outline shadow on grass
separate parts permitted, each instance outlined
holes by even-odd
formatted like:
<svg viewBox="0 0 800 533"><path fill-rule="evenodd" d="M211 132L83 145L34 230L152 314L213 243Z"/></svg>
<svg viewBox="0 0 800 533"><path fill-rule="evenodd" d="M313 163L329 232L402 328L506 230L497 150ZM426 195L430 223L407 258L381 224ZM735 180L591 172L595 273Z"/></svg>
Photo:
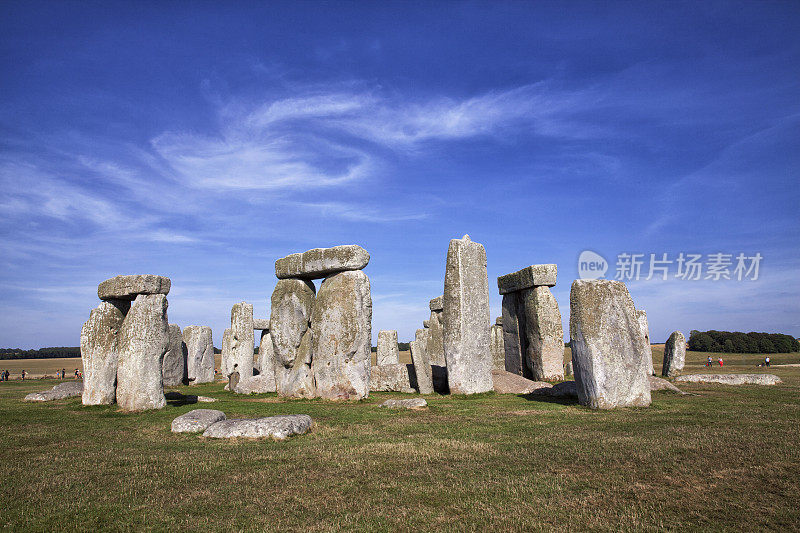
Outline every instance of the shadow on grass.
<svg viewBox="0 0 800 533"><path fill-rule="evenodd" d="M579 405L577 397L564 397L548 396L540 394L532 394L521 394L517 396L530 402L531 401L544 403L557 404L567 406L574 406Z"/></svg>
<svg viewBox="0 0 800 533"><path fill-rule="evenodd" d="M178 392L166 392L164 395L169 405L177 407L179 406L195 404L198 403L198 395L184 395Z"/></svg>

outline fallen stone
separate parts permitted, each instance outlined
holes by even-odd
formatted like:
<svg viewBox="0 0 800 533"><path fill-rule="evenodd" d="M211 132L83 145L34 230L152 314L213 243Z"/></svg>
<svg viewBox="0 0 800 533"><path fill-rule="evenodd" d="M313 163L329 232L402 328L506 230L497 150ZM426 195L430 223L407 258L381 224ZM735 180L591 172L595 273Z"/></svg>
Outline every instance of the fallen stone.
<svg viewBox="0 0 800 533"><path fill-rule="evenodd" d="M127 300L133 300L138 295L143 295L168 294L171 287L171 282L169 278L156 275L119 275L99 283L98 290L98 297L102 300L118 299Z"/></svg>
<svg viewBox="0 0 800 533"><path fill-rule="evenodd" d="M493 387L491 372L492 360L489 345L489 306L488 283L485 248L479 243L472 242L467 234L461 239L451 239L447 255L443 302L443 339L445 359L448 372L448 381L451 394L472 394L490 391Z"/></svg>
<svg viewBox="0 0 800 533"><path fill-rule="evenodd" d="M379 365L371 367L370 391L395 392L413 393L417 391L411 387L411 382L408 365L404 364L396 363L395 364Z"/></svg>
<svg viewBox="0 0 800 533"><path fill-rule="evenodd" d="M137 411L162 408L167 404L163 392L162 369L163 358L169 347L169 327L167 319L167 300L165 294L139 294L133 301L119 332L119 357L117 373L116 402L123 411Z"/></svg>
<svg viewBox="0 0 800 533"><path fill-rule="evenodd" d="M524 310L523 314L525 322L524 327L526 351L523 360L530 370L532 379L556 381L564 379L563 370L564 346L562 323L560 311L556 300L547 286L539 286L518 291L519 302Z"/></svg>
<svg viewBox="0 0 800 533"><path fill-rule="evenodd" d="M238 381L232 390L238 394L268 393L275 392L275 384L274 375L271 376L259 374L254 376L246 377L239 377Z"/></svg>
<svg viewBox="0 0 800 533"><path fill-rule="evenodd" d="M557 274L557 265L553 264L541 264L539 265L531 265L516 272L499 277L497 279L498 288L501 295L502 295L538 286L555 286Z"/></svg>
<svg viewBox="0 0 800 533"><path fill-rule="evenodd" d="M433 375L433 369L428 352L428 342L431 332L429 329L416 329L415 340L410 343L412 361L414 372L414 380L416 387L420 394L431 394L434 392Z"/></svg>
<svg viewBox="0 0 800 533"><path fill-rule="evenodd" d="M186 345L183 340L181 329L177 324L169 324L169 347L167 352L164 357L162 365L162 373L163 385L166 387L174 387L182 384L184 380L188 378L186 363L188 353Z"/></svg>
<svg viewBox="0 0 800 533"><path fill-rule="evenodd" d="M218 401L216 398L203 396L197 396L197 402L204 403L213 403Z"/></svg>
<svg viewBox="0 0 800 533"><path fill-rule="evenodd" d="M378 406L380 407L394 409L407 409L418 410L427 408L427 401L422 398L415 398L411 399L389 399Z"/></svg>
<svg viewBox="0 0 800 533"><path fill-rule="evenodd" d="M399 351L397 339L397 330L381 330L378 335L377 344L377 365L390 365L399 363Z"/></svg>
<svg viewBox="0 0 800 533"><path fill-rule="evenodd" d="M651 391L667 390L678 393L683 395L687 393L682 391L674 385L668 381L664 379L653 376L648 376Z"/></svg>
<svg viewBox="0 0 800 533"><path fill-rule="evenodd" d="M775 385L783 382L778 376L771 374L692 374L677 377L675 381L682 382L692 382L715 383L731 385L743 385L747 384L762 385Z"/></svg>
<svg viewBox="0 0 800 533"><path fill-rule="evenodd" d="M322 283L313 308L311 324L312 361L311 366L318 397L334 400L357 400L368 397L370 386L372 304L369 278L362 270L337 273L325 279Z"/></svg>
<svg viewBox="0 0 800 533"><path fill-rule="evenodd" d="M24 401L49 401L81 396L83 389L83 382L79 381L72 381L55 385L52 389L40 392L32 393L25 396Z"/></svg>
<svg viewBox="0 0 800 533"><path fill-rule="evenodd" d="M190 325L185 328L183 334L183 339L186 346L187 352L188 379L191 384L196 384L213 382L214 378L214 365L215 367L213 344L213 337L211 328L207 326Z"/></svg>
<svg viewBox="0 0 800 533"><path fill-rule="evenodd" d="M268 437L278 440L283 440L293 436L307 433L312 428L312 418L307 415L285 415L251 419L229 419L214 423L203 432L203 437L212 438L264 438Z"/></svg>
<svg viewBox="0 0 800 533"><path fill-rule="evenodd" d="M310 282L297 279L283 279L278 281L271 297L271 308L270 331L274 349L276 390L280 397L311 398L317 396L311 369L311 331L309 327L315 299L314 285Z"/></svg>
<svg viewBox="0 0 800 533"><path fill-rule="evenodd" d="M541 388L548 388L552 386L550 383L539 381L533 381L516 374L502 370L494 369L492 373L493 384L495 392L503 394L529 394Z"/></svg>
<svg viewBox="0 0 800 533"><path fill-rule="evenodd" d="M253 329L256 330L269 330L269 319L255 319L254 317L253 322Z"/></svg>
<svg viewBox="0 0 800 533"><path fill-rule="evenodd" d="M646 356L643 352L644 336L638 321L632 300L624 283L608 280L577 280L572 283L570 298L570 331L573 367L580 403L593 409L609 409L621 406L648 406L651 402L649 383L647 379L650 369Z"/></svg>
<svg viewBox="0 0 800 533"><path fill-rule="evenodd" d="M233 334L233 338L231 342L231 360L233 367L229 369L238 371L241 379L246 379L253 376L254 356L253 305L245 302L241 302L233 305L231 311L231 327Z"/></svg>
<svg viewBox="0 0 800 533"><path fill-rule="evenodd" d="M82 326L80 340L84 382L82 397L82 405L110 405L116 401L116 382L119 354L119 332L130 306L129 302L120 300L103 301L98 308L91 310L89 320Z"/></svg>
<svg viewBox="0 0 800 533"><path fill-rule="evenodd" d="M504 347L502 326L496 325L490 326L490 350L492 357L493 367L492 365L493 370L501 370L505 371L505 351Z"/></svg>
<svg viewBox="0 0 800 533"><path fill-rule="evenodd" d="M662 369L662 376L667 377L674 377L680 374L683 369L685 364L686 342L684 334L679 331L674 331L670 336L665 344L664 351L664 355Z"/></svg>
<svg viewBox="0 0 800 533"><path fill-rule="evenodd" d="M276 392L275 373L275 360L273 343L271 335L268 330L262 330L258 353L258 368L263 380L271 380L271 390L268 392Z"/></svg>
<svg viewBox="0 0 800 533"><path fill-rule="evenodd" d="M366 267L370 258L369 253L359 245L341 245L329 248L320 248L312 249L302 253L296 253L277 260L275 264L276 276L280 279L296 278L309 280L323 278L342 271L357 271Z"/></svg>
<svg viewBox="0 0 800 533"><path fill-rule="evenodd" d="M432 311L443 311L444 307L443 306L443 302L444 298L443 295L437 297L430 300L429 305L429 309Z"/></svg>
<svg viewBox="0 0 800 533"><path fill-rule="evenodd" d="M195 409L177 417L171 422L171 431L174 433L196 433L205 431L210 426L218 422L226 420L226 416L222 411L209 409Z"/></svg>

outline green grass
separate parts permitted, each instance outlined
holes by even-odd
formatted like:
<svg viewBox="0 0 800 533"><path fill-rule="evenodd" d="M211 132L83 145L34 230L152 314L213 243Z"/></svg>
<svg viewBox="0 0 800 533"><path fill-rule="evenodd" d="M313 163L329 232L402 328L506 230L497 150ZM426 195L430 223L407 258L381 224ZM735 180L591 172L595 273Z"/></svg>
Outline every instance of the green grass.
<svg viewBox="0 0 800 533"><path fill-rule="evenodd" d="M429 396L429 410L397 412L376 408L379 402L402 394L374 393L364 402L282 401L273 394L243 397L222 391L222 383L178 388L181 392L218 397L218 403L187 405L172 402L162 411L123 415L113 407L82 407L78 398L33 405L20 401L26 393L48 387L56 381L0 383L0 526L14 530L37 531L72 530L269 530L316 531L339 530L665 530L670 529L799 530L800 521L800 368L772 368L785 382L773 387L680 384L689 396L656 391L651 408L593 412L569 402L543 401L521 396L489 394L466 397ZM222 409L231 418L307 412L316 421L313 433L285 441L217 441L170 433L170 421L177 415L201 407ZM723 370L756 372L757 355ZM702 372L703 354L689 353L688 372ZM798 353L772 358L798 363Z"/></svg>

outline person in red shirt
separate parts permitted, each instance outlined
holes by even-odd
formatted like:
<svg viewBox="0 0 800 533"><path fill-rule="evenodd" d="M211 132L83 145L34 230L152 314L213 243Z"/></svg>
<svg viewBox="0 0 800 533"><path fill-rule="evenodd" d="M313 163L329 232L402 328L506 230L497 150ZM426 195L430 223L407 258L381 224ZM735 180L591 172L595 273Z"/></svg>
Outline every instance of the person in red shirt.
<svg viewBox="0 0 800 533"><path fill-rule="evenodd" d="M718 360L719 366L723 366L723 359L720 357Z"/></svg>

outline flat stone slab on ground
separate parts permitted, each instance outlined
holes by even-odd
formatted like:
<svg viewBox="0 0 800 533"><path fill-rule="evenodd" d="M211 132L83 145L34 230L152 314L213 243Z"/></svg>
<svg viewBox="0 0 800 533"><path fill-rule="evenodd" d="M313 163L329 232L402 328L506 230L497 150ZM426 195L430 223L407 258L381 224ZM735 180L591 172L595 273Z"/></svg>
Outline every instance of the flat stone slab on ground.
<svg viewBox="0 0 800 533"><path fill-rule="evenodd" d="M81 396L83 389L83 381L74 381L57 384L51 389L46 391L31 393L25 396L24 401L49 401L73 397Z"/></svg>
<svg viewBox="0 0 800 533"><path fill-rule="evenodd" d="M492 372L493 383L495 392L502 394L529 394L539 389L552 387L552 384L547 382L530 380L520 375L502 370L495 369Z"/></svg>
<svg viewBox="0 0 800 533"><path fill-rule="evenodd" d="M212 425L203 433L203 437L214 438L234 438L238 437L251 438L264 438L268 437L278 440L283 440L295 435L304 434L311 430L312 420L309 415L284 415L252 419L230 419L221 421Z"/></svg>
<svg viewBox="0 0 800 533"><path fill-rule="evenodd" d="M251 376L252 377L242 377L237 383L233 392L240 394L267 393L276 392L274 375L262 374Z"/></svg>
<svg viewBox="0 0 800 533"><path fill-rule="evenodd" d="M532 265L515 272L497 278L498 289L501 295L537 286L546 286L551 287L556 285L557 271L557 264L541 264L539 265Z"/></svg>
<svg viewBox="0 0 800 533"><path fill-rule="evenodd" d="M410 399L390 399L380 404L380 407L394 409L423 409L427 407L427 403L425 399L421 398L414 398Z"/></svg>
<svg viewBox="0 0 800 533"><path fill-rule="evenodd" d="M297 253L278 259L275 263L276 276L280 279L297 278L309 280L323 278L335 273L345 271L360 270L367 266L371 255L359 245L341 245L329 248L315 248L302 253Z"/></svg>
<svg viewBox="0 0 800 533"><path fill-rule="evenodd" d="M764 385L774 385L783 382L778 376L771 374L693 374L676 377L676 381L681 382L692 382L717 383L731 385L743 385L747 384Z"/></svg>
<svg viewBox="0 0 800 533"><path fill-rule="evenodd" d="M222 411L209 409L195 409L173 419L170 430L174 433L196 433L204 431L210 426L218 422L226 420L226 416Z"/></svg>
<svg viewBox="0 0 800 533"><path fill-rule="evenodd" d="M665 379L654 376L648 376L651 391L667 390L681 394L684 395L687 394L681 390L674 385L670 382Z"/></svg>
<svg viewBox="0 0 800 533"><path fill-rule="evenodd" d="M133 300L138 294L168 294L171 287L171 282L170 278L162 276L147 274L149 275L119 275L104 281L99 284L98 289L98 297L102 300L114 299Z"/></svg>

